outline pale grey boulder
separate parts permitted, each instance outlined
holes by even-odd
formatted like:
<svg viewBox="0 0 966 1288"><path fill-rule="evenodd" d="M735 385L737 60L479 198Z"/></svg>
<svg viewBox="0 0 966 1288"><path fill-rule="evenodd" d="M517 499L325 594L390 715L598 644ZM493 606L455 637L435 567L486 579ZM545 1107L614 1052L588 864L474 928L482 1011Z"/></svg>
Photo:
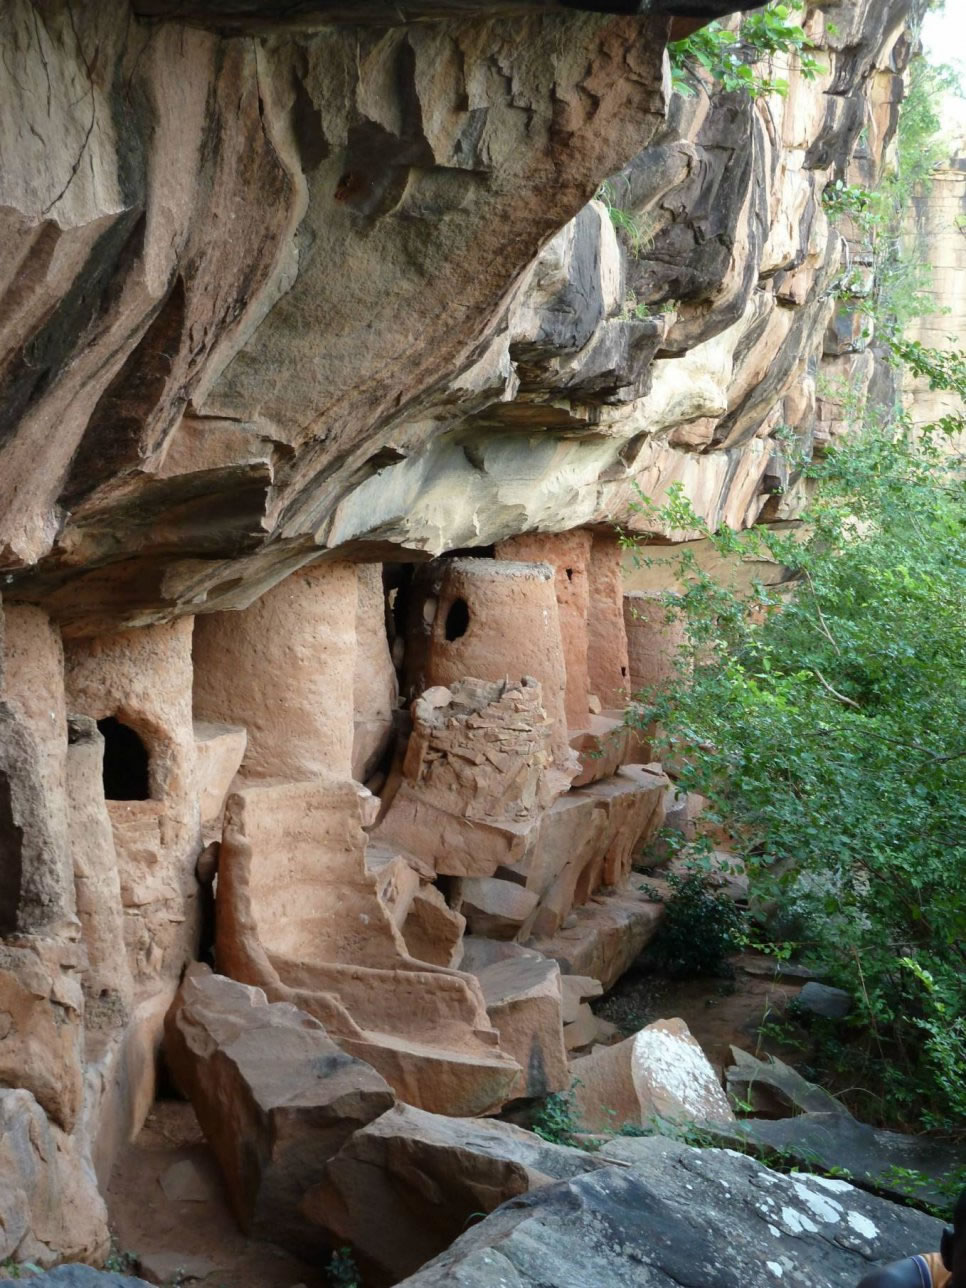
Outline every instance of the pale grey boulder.
<svg viewBox="0 0 966 1288"><path fill-rule="evenodd" d="M511 1200L463 1236L447 1251L404 1282L405 1288L611 1288L764 1288L772 1284L792 1288L853 1288L873 1265L939 1246L940 1223L915 1210L891 1204L842 1182L806 1175L782 1175L745 1156L726 1150L697 1150L660 1137L616 1140L601 1152L617 1165Z"/></svg>

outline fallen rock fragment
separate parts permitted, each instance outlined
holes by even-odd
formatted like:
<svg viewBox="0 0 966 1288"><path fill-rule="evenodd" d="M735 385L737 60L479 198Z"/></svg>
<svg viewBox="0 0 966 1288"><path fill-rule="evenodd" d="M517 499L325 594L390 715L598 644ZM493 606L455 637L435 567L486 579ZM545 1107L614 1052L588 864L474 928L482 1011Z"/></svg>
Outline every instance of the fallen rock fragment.
<svg viewBox="0 0 966 1288"><path fill-rule="evenodd" d="M221 1169L235 1215L245 1230L300 1250L319 1246L319 1230L299 1214L301 1195L320 1179L326 1162L358 1128L386 1111L395 1099L386 1081L368 1065L338 1049L317 1020L287 1003L269 1003L261 990L192 966L165 1023L165 1054L176 1083L191 1101Z"/></svg>
<svg viewBox="0 0 966 1288"><path fill-rule="evenodd" d="M515 1092L515 1096L538 1097L564 1090L570 1083L563 1040L561 982L559 966L554 960L528 955L496 962L476 972L486 1002L488 1016L499 1034L501 1047L520 1065L522 1070Z"/></svg>
<svg viewBox="0 0 966 1288"><path fill-rule="evenodd" d="M473 934L498 939L511 939L520 932L521 928L538 904L538 895L517 882L493 877L463 878L460 884L460 910Z"/></svg>
<svg viewBox="0 0 966 1288"><path fill-rule="evenodd" d="M797 1113L832 1113L851 1117L844 1105L827 1091L806 1079L796 1070L774 1056L763 1060L733 1045L731 1051L734 1064L725 1071L726 1086L730 1095L752 1102L756 1112L760 1112L758 1103L759 1099L779 1105L782 1111L774 1116L783 1117L790 1111Z"/></svg>
<svg viewBox="0 0 966 1288"><path fill-rule="evenodd" d="M522 1128L494 1120L451 1118L400 1104L354 1134L326 1167L324 1179L305 1196L302 1209L339 1240L351 1244L361 1265L380 1283L393 1283L448 1247L475 1217L492 1211L503 1202L537 1188L605 1166L592 1154L547 1142Z"/></svg>
<svg viewBox="0 0 966 1288"><path fill-rule="evenodd" d="M664 914L664 905L653 900L650 894L630 883L609 892L602 892L574 910L572 923L565 923L552 935L534 938L530 945L544 955L558 960L564 973L589 976L600 981L604 991L609 990L626 971L655 935Z"/></svg>
<svg viewBox="0 0 966 1288"><path fill-rule="evenodd" d="M596 1050L571 1062L574 1102L580 1124L586 1130L613 1131L625 1124L645 1126L657 1119L675 1122L735 1122L735 1117L709 1061L682 1019L659 1020L619 1044Z"/></svg>
<svg viewBox="0 0 966 1288"><path fill-rule="evenodd" d="M565 1024L573 1023L578 1017L585 999L600 997L604 991L600 981L587 976L575 975L561 975L562 1017Z"/></svg>

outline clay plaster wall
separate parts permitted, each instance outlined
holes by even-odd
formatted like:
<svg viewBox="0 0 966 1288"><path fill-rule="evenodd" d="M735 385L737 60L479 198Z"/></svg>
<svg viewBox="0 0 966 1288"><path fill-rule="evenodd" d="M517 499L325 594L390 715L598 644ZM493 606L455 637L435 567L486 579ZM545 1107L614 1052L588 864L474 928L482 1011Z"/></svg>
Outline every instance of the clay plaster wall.
<svg viewBox="0 0 966 1288"><path fill-rule="evenodd" d="M135 978L148 983L162 975L176 977L196 948L198 925L197 888L194 869L200 846L200 816L195 774L195 742L191 706L192 675L191 652L193 621L188 617L173 623L92 639L69 640L65 651L66 688L71 711L98 720L113 716L139 734L149 754L149 800L108 800L125 914L125 937Z"/></svg>
<svg viewBox="0 0 966 1288"><path fill-rule="evenodd" d="M197 718L245 726L249 740L241 770L247 778L310 778L324 770L348 777L352 771L357 598L356 565L341 563L325 563L295 573L241 612L208 615L198 619L194 645L194 708Z"/></svg>

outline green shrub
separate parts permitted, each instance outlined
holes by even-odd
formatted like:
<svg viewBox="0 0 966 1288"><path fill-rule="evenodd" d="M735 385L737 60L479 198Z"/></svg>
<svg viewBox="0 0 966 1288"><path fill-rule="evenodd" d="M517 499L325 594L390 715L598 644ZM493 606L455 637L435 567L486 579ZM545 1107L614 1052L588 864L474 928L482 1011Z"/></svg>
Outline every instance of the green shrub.
<svg viewBox="0 0 966 1288"><path fill-rule="evenodd" d="M350 1247L346 1246L332 1253L326 1268L326 1278L332 1288L362 1288L362 1280L354 1256Z"/></svg>
<svg viewBox="0 0 966 1288"><path fill-rule="evenodd" d="M722 972L729 956L740 948L744 939L744 920L731 898L716 888L713 878L707 872L692 870L682 874L671 873L667 879L672 892L665 902L665 912L657 935L648 948L645 958L647 964L672 976L682 978Z"/></svg>
<svg viewBox="0 0 966 1288"><path fill-rule="evenodd" d="M540 1110L533 1121L533 1132L549 1143L569 1146L575 1144L575 1137L581 1130L574 1101L573 1088L566 1092L560 1093L552 1093L546 1097Z"/></svg>
<svg viewBox="0 0 966 1288"><path fill-rule="evenodd" d="M679 787L702 792L730 832L741 836L755 906L773 908L805 957L857 999L851 1017L828 1030L814 1023L807 1034L815 1077L829 1076L861 1114L883 1121L962 1133L966 1120L966 626L966 496L961 445L966 428L966 352L932 350L902 337L903 324L923 310L922 279L899 234L909 205L942 155L937 98L951 74L914 60L898 131L898 165L875 194L837 181L827 191L825 206L833 217L847 215L865 229L873 253L874 287L864 303L885 356L951 397L935 425L915 427L901 408L867 410L853 390L836 397L851 431L818 460L792 460L810 498L797 531L706 529L677 488L660 510L641 497L652 531L693 530L703 534L726 560L752 559L785 566L785 583L738 594L683 555L674 572L684 592L668 598L668 612L683 618L688 642L673 680L632 707L631 723L660 726L665 748L682 767Z"/></svg>
<svg viewBox="0 0 966 1288"><path fill-rule="evenodd" d="M962 473L941 434L911 430L900 416L890 430L879 424L862 429L809 470L818 489L806 516L811 537L803 541L765 529L708 535L720 550L772 557L792 571L792 597L760 586L742 597L690 564L679 572L687 588L673 603L683 613L691 644L675 682L647 696L633 717L645 726L656 720L682 766L681 787L708 795L718 816L743 837L755 896L792 914L809 956L859 1001L842 1052L842 1068L867 1071L868 1111L875 1116L952 1128L959 1122L966 1049L961 1018L966 1012L966 636L966 509ZM917 352L919 362L958 393L966 392L966 358L951 353L932 360Z"/></svg>

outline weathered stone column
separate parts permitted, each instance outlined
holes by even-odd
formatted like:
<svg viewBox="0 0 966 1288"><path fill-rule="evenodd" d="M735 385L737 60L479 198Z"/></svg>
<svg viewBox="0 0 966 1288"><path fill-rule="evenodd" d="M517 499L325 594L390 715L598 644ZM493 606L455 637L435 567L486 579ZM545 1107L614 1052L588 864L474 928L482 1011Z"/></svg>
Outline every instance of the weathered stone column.
<svg viewBox="0 0 966 1288"><path fill-rule="evenodd" d="M246 777L306 780L326 772L349 778L352 772L357 596L356 565L332 561L298 570L243 611L212 614L197 618L194 646L194 710L198 719L246 726L248 743L241 771Z"/></svg>
<svg viewBox="0 0 966 1288"><path fill-rule="evenodd" d="M569 765L573 757L569 747L566 708L566 670L552 566L544 563L528 563L458 557L444 564L437 596L427 595L422 603L422 616L428 635L425 665L426 686L449 685L465 677L496 681L509 677L517 681L529 674L541 683L544 710L553 722L552 750L559 765Z"/></svg>

